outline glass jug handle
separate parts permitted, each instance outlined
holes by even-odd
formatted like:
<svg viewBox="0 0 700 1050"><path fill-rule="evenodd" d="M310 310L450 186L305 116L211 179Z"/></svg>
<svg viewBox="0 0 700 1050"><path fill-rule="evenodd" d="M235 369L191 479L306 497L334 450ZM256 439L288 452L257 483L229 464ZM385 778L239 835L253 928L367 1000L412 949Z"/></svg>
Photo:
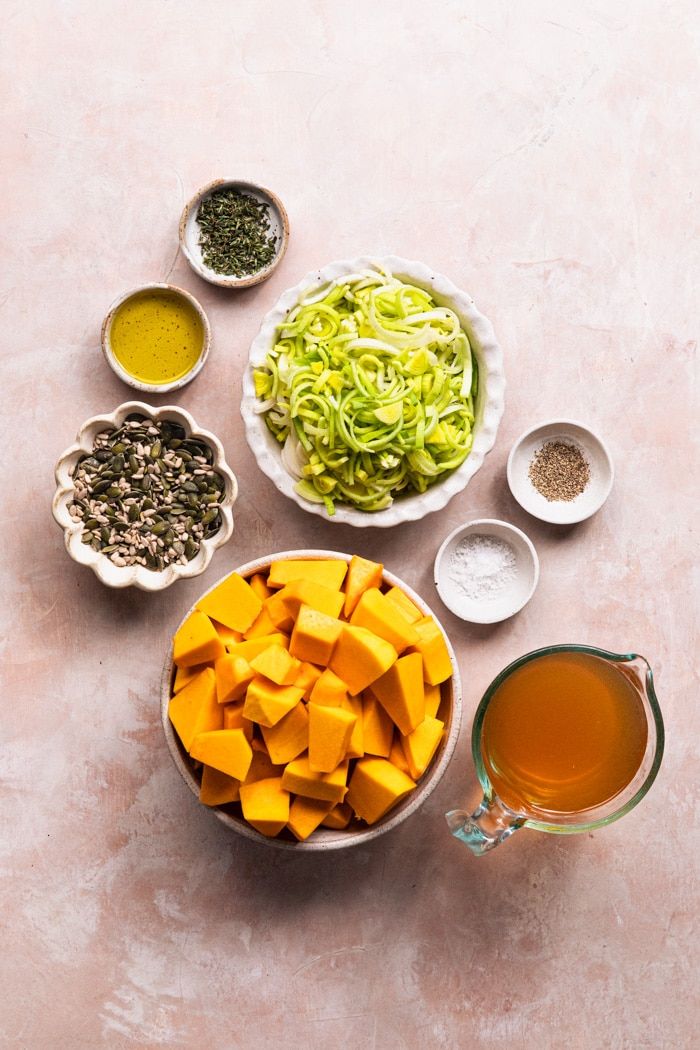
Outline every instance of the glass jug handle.
<svg viewBox="0 0 700 1050"><path fill-rule="evenodd" d="M506 807L495 795L490 798L485 795L479 807L470 815L466 811L452 810L445 815L449 829L454 836L468 846L475 855L480 856L494 848L509 837L523 825L525 817L520 817Z"/></svg>

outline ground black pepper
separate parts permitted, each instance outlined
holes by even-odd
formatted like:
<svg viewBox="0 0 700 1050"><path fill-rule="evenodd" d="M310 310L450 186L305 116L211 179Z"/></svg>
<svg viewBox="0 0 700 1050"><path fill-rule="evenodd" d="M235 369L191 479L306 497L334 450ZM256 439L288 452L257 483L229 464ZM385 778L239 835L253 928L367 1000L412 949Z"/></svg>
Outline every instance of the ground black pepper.
<svg viewBox="0 0 700 1050"><path fill-rule="evenodd" d="M536 452L529 466L528 475L535 489L549 501L571 501L583 492L590 480L590 468L580 449L575 445L555 440L544 443Z"/></svg>

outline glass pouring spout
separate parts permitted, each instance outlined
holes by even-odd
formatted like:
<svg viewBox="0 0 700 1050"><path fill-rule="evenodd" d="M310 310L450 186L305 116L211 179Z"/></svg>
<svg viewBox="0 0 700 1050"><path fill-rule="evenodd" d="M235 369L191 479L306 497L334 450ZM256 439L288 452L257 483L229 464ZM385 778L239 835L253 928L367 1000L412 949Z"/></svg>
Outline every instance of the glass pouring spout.
<svg viewBox="0 0 700 1050"><path fill-rule="evenodd" d="M490 797L485 795L479 807L471 814L461 810L451 810L445 816L450 831L459 840L468 846L475 855L480 856L494 848L506 840L525 823L525 818L509 809L494 794Z"/></svg>

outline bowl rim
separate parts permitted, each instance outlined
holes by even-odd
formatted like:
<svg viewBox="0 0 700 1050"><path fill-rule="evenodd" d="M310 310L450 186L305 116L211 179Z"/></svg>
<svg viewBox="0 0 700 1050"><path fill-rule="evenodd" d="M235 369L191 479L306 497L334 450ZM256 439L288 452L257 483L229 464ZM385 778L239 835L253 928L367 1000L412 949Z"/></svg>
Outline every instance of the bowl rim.
<svg viewBox="0 0 700 1050"><path fill-rule="evenodd" d="M52 513L55 521L63 531L66 550L73 560L92 569L105 586L119 589L132 586L145 591L160 591L178 580L197 576L206 570L216 549L228 541L234 531L233 508L238 496L238 480L226 461L222 444L214 434L198 425L191 414L178 405L167 405L157 408L144 402L134 400L120 404L112 413L103 413L89 417L79 428L75 442L64 451L56 462L54 473L57 486L52 502ZM142 566L116 566L109 558L80 541L81 523L71 518L68 512L74 490L72 473L81 454L92 452L94 437L100 430L119 427L128 414L138 412L154 420L171 420L183 426L191 436L204 439L214 452L213 466L224 479L225 497L221 507L222 523L218 532L202 541L198 554L186 565L169 565L159 571L149 570Z"/></svg>
<svg viewBox="0 0 700 1050"><path fill-rule="evenodd" d="M252 287L268 279L276 269L287 251L290 227L288 214L284 205L278 195L264 185L249 180L223 177L213 180L202 187L186 202L181 214L178 227L179 244L186 260L197 275L212 284L229 289L242 289ZM187 228L191 213L198 208L201 201L216 190L228 186L239 188L263 196L278 214L280 223L281 239L273 259L266 267L252 274L241 277L216 273L197 259L191 251L187 239Z"/></svg>
<svg viewBox="0 0 700 1050"><path fill-rule="evenodd" d="M408 521L414 521L444 508L451 499L463 490L482 465L486 455L493 448L504 409L505 378L502 352L491 323L477 308L471 296L457 288L450 279L419 262L391 255L379 256L364 255L353 259L338 260L304 275L298 283L284 291L262 320L260 328L252 344L242 378L241 414L243 418L247 442L261 470L281 492L308 513L322 517L326 522L363 527L390 527ZM464 462L454 471L425 492L397 499L388 509L369 513L339 504L334 515L329 517L324 506L304 500L294 489L294 480L281 463L280 447L267 429L263 416L256 412L257 401L252 374L253 366L262 363L273 342L277 326L305 293L359 270L386 268L396 276L414 283L435 295L438 301L447 300L478 343L479 366L486 393L479 422L475 424L473 446Z"/></svg>
<svg viewBox="0 0 700 1050"><path fill-rule="evenodd" d="M525 532L511 523L501 519L489 518L477 518L461 524L451 531L441 544L434 561L434 583L441 601L454 615L465 622L486 625L504 622L522 610L529 602L534 594L539 582L540 564L535 546ZM533 580L524 600L504 616L476 618L471 615L466 615L451 602L441 588L440 580L442 563L448 546L455 537L466 534L476 526L497 526L500 532L516 534L527 549L533 570Z"/></svg>
<svg viewBox="0 0 700 1050"><path fill-rule="evenodd" d="M516 502L532 517L549 524L566 526L584 521L599 511L608 499L613 486L615 474L614 462L608 446L600 434L587 424L572 418L555 417L538 423L527 429L515 440L508 455L506 472L509 489ZM578 511L563 519L535 509L529 504L521 500L516 490L514 461L518 451L524 442L540 431L552 426L565 428L574 428L584 434L591 443L598 446L607 467L607 480L599 500L581 504Z"/></svg>
<svg viewBox="0 0 700 1050"><path fill-rule="evenodd" d="M110 367L123 382L135 389L145 393L158 394L165 394L182 388L194 379L202 369L208 357L212 342L211 327L207 314L195 296L187 290L176 285L159 282L150 282L127 291L112 302L103 321L101 329L101 346L103 354ZM116 358L111 343L111 330L116 312L123 303L139 294L151 290L167 290L173 292L189 301L197 313L203 326L203 345L199 358L188 372L180 378L164 384L150 384L132 377Z"/></svg>
<svg viewBox="0 0 700 1050"><path fill-rule="evenodd" d="M226 826L252 840L277 848L295 851L318 852L345 848L370 842L396 827L418 809L434 790L444 775L454 753L461 727L462 705L461 679L457 659L446 630L425 600L400 578L383 567L383 582L400 587L424 614L433 617L445 640L452 668L452 692L449 725L441 746L414 791L385 818L358 832L324 830L323 838L314 838L316 831L302 843L265 837L242 819L236 818L217 807L206 807ZM178 771L194 796L198 799L200 786L189 765L185 760L168 716L173 666L171 640L166 657L161 678L161 721L168 749ZM233 572L248 578L274 561L304 558L341 560L349 563L352 556L338 551L315 549L303 549L278 552L254 559L232 570L216 581L199 597L179 622L177 630L192 612L198 602Z"/></svg>

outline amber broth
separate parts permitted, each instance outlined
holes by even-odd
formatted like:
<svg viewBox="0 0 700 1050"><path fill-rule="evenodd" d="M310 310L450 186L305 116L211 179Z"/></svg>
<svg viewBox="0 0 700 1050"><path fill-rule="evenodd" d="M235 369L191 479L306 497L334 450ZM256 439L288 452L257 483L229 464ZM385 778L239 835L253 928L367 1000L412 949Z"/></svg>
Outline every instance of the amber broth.
<svg viewBox="0 0 700 1050"><path fill-rule="evenodd" d="M544 655L521 666L502 683L491 698L483 723L481 745L483 761L495 791L511 809L552 814L569 814L596 807L612 799L631 782L643 761L648 735L646 715L638 690L621 669L592 654L565 652Z"/></svg>

